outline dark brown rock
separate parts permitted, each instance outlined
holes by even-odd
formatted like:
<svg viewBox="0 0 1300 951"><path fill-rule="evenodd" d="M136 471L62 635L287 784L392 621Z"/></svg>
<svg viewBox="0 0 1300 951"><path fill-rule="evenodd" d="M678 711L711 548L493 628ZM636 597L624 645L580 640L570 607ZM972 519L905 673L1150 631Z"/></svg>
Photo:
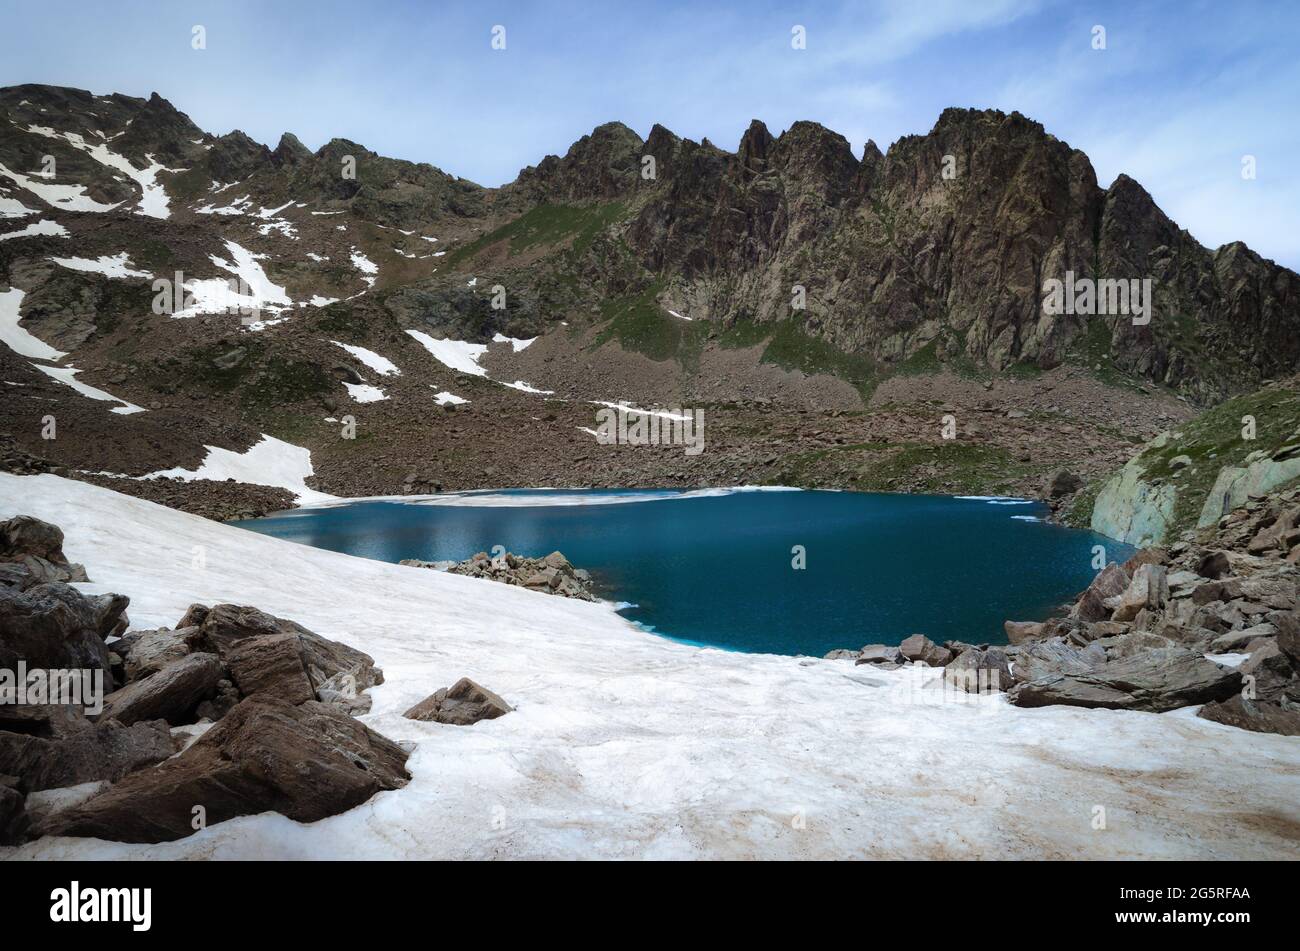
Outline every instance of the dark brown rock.
<svg viewBox="0 0 1300 951"><path fill-rule="evenodd" d="M360 805L379 791L399 788L409 782L405 750L353 719L313 700L297 706L255 698L246 699L181 754L154 769L135 773L82 805L60 813L38 830L43 834L97 837L115 841L159 843L191 835L194 806L203 806L208 826L239 816L274 811L300 822L313 822Z"/></svg>
<svg viewBox="0 0 1300 951"><path fill-rule="evenodd" d="M441 688L432 695L409 709L404 715L408 719L458 725L470 725L481 720L497 718L513 710L500 696L467 678L462 678L449 688Z"/></svg>
<svg viewBox="0 0 1300 951"><path fill-rule="evenodd" d="M102 720L86 728L48 737L0 732L0 773L18 776L23 789L28 792L70 786L97 780L116 781L140 768L164 761L178 749L166 722L159 720L138 722L127 727L115 720Z"/></svg>
<svg viewBox="0 0 1300 951"><path fill-rule="evenodd" d="M143 720L164 719L174 726L193 721L191 715L198 704L212 695L223 676L223 668L217 656L206 653L194 653L169 664L151 676L133 682L107 696L99 720L116 719L127 725Z"/></svg>
<svg viewBox="0 0 1300 951"><path fill-rule="evenodd" d="M102 669L107 673L112 669L109 652L98 632L99 621L90 601L69 585L59 582L38 585L24 592L0 588L0 668L17 669L17 662L22 659L31 669Z"/></svg>
<svg viewBox="0 0 1300 951"><path fill-rule="evenodd" d="M1290 736L1300 736L1300 707L1284 708L1274 703L1259 702L1246 699L1239 695L1235 695L1225 700L1206 704L1197 715L1208 720L1255 732L1272 733Z"/></svg>
<svg viewBox="0 0 1300 951"><path fill-rule="evenodd" d="M273 634L246 638L238 641L226 652L225 661L233 681L243 698L262 694L296 704L315 699L315 694L303 663L300 638L294 634Z"/></svg>
<svg viewBox="0 0 1300 951"><path fill-rule="evenodd" d="M373 658L363 652L325 638L290 620L278 618L252 607L227 604L219 604L209 609L192 605L182 623L197 623L199 631L193 640L194 649L212 652L223 658L238 642L251 637L289 634L298 637L304 666L314 691L337 673L349 673L356 678L358 688L363 690L383 682L382 671L374 666Z"/></svg>

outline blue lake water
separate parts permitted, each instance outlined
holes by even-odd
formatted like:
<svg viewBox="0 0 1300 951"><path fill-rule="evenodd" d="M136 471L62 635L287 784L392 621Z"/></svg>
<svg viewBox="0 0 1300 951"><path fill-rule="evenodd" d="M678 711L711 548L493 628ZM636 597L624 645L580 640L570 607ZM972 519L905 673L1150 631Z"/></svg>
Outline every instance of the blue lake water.
<svg viewBox="0 0 1300 951"><path fill-rule="evenodd" d="M593 575L608 600L627 603L623 615L667 637L732 649L819 656L834 648L876 643L896 644L912 633L973 642L1005 643L1002 621L1040 619L1091 581L1095 545L1104 545L1107 560L1125 560L1134 549L1103 536L1037 521L1047 510L1037 503L930 496L811 491L704 491L519 490L469 494L434 505L388 500L293 510L234 525L301 544L391 562L404 559L461 560L499 545L516 554L541 557L556 549ZM807 567L794 568L794 546L803 546Z"/></svg>

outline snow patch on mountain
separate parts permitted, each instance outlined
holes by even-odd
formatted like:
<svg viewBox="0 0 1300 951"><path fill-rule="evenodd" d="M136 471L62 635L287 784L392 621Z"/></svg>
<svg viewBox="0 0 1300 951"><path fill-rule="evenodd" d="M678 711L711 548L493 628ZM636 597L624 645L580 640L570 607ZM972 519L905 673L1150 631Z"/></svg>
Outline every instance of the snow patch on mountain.
<svg viewBox="0 0 1300 951"><path fill-rule="evenodd" d="M337 341L330 341L335 345L345 350L368 367L385 376L393 376L400 375L401 371L391 360L365 348L355 345L347 344Z"/></svg>
<svg viewBox="0 0 1300 951"><path fill-rule="evenodd" d="M189 481L204 479L219 481L230 479L243 483L283 488L293 492L299 503L333 501L336 497L309 488L304 481L315 474L309 450L263 434L259 442L241 453L214 446L205 446L207 455L198 469L188 470L179 467L150 473L138 478L145 479L171 478Z"/></svg>
<svg viewBox="0 0 1300 951"><path fill-rule="evenodd" d="M259 261L265 259L267 255L258 255L228 239L225 244L231 260L227 261L210 254L212 263L236 276L241 283L239 292L232 288L229 279L217 278L187 281L185 287L192 300L191 305L172 315L178 318L186 318L207 313L224 313L239 310L257 310L268 309L274 312L294 304L283 287L275 284L268 277Z"/></svg>
<svg viewBox="0 0 1300 951"><path fill-rule="evenodd" d="M186 169L168 169L154 160L152 155L146 155L146 159L150 164L143 169L137 169L129 159L111 151L103 144L90 145L79 133L66 132L60 133L49 127L29 126L26 131L54 139L62 139L77 149L86 153L101 164L121 172L133 180L141 188L141 196L137 213L154 218L165 219L170 218L169 200L165 190L157 181L157 176L160 171L180 172Z"/></svg>
<svg viewBox="0 0 1300 951"><path fill-rule="evenodd" d="M68 211L104 213L119 207L122 203L103 204L88 197L85 193L87 187L79 185L62 185L36 179L19 172L12 171L0 162L0 174L12 180L20 187L32 193L47 203Z"/></svg>
<svg viewBox="0 0 1300 951"><path fill-rule="evenodd" d="M47 219L43 219L37 222L17 231L0 234L0 241L32 236L43 236L66 237L70 233L61 224Z"/></svg>
<svg viewBox="0 0 1300 951"><path fill-rule="evenodd" d="M471 401L444 390L435 394L435 400L438 405L457 405L466 404Z"/></svg>
<svg viewBox="0 0 1300 951"><path fill-rule="evenodd" d="M389 398L383 390L370 384L356 384L344 381L343 385L348 391L349 395L355 402L364 404L383 401Z"/></svg>
<svg viewBox="0 0 1300 951"><path fill-rule="evenodd" d="M500 333L496 333L493 338L493 342L502 343L509 343L515 352L522 351L536 341L537 337L529 338L525 339L508 337Z"/></svg>
<svg viewBox="0 0 1300 951"><path fill-rule="evenodd" d="M111 409L114 414L128 415L145 411L144 408L118 398L103 390L77 380L75 375L82 371L72 367L52 367L32 362L32 366L59 382L68 386L85 396L94 400L121 404Z"/></svg>
<svg viewBox="0 0 1300 951"><path fill-rule="evenodd" d="M0 196L0 218L16 218L25 217L37 213L35 210L26 208L19 200L12 198Z"/></svg>
<svg viewBox="0 0 1300 951"><path fill-rule="evenodd" d="M152 279L153 275L148 272L136 270L129 267L130 259L128 253L124 251L112 256L102 256L95 260L77 257L65 258L52 257L50 260L66 268L89 273L98 273L110 278L123 279L135 277Z"/></svg>
<svg viewBox="0 0 1300 951"><path fill-rule="evenodd" d="M0 293L0 342L21 356L43 360L56 361L67 355L45 343L20 325L20 307L26 292L16 287Z"/></svg>
<svg viewBox="0 0 1300 951"><path fill-rule="evenodd" d="M405 332L419 342L438 360L446 366L458 372L479 376L486 377L486 370L478 365L478 361L487 351L487 345L445 339L435 338L422 331L409 329Z"/></svg>

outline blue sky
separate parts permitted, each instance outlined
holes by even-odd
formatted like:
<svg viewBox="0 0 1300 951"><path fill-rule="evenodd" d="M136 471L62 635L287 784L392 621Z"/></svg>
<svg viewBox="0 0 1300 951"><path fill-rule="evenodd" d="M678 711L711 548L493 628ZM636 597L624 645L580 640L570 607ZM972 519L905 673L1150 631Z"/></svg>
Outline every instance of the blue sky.
<svg viewBox="0 0 1300 951"><path fill-rule="evenodd" d="M607 120L620 119L645 136L655 121L682 135L733 149L752 117L778 133L796 119L813 119L847 136L857 154L868 137L884 148L901 135L926 132L946 105L1019 110L1091 157L1103 187L1122 171L1142 182L1172 218L1211 248L1233 239L1300 270L1300 187L1295 168L1300 147L1300 3L1084 2L1077 0L916 0L912 2L718 3L659 0L589 2L231 1L102 2L4 1L0 16L0 83L41 82L145 96L156 90L207 130L220 134L237 127L272 146L286 129L315 149L333 136L351 138L383 154L426 162L486 185L498 185ZM807 49L791 49L791 27L806 26ZM1242 180L1242 155L1256 156L1257 179ZM191 27L206 27L207 49L191 49ZM506 27L506 50L491 50L491 29ZM1106 27L1106 50L1092 49L1093 25Z"/></svg>

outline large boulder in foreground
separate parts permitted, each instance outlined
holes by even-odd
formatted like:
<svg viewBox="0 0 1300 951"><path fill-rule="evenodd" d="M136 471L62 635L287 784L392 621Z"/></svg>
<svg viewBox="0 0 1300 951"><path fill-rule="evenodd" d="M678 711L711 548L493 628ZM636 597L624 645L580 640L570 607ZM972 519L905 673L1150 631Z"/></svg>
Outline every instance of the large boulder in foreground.
<svg viewBox="0 0 1300 951"><path fill-rule="evenodd" d="M137 772L82 805L61 812L35 830L40 834L86 836L126 842L162 842L191 835L196 806L203 806L208 826L239 816L275 811L299 822L313 822L360 805L379 791L400 788L410 780L404 765L408 754L399 746L347 715L314 700L296 706L257 697L245 699L183 753L157 767Z"/></svg>
<svg viewBox="0 0 1300 951"><path fill-rule="evenodd" d="M481 720L497 718L513 710L500 696L467 678L462 678L449 688L442 688L405 712L404 716L409 719L456 725L470 725Z"/></svg>
<svg viewBox="0 0 1300 951"><path fill-rule="evenodd" d="M193 653L173 662L152 675L133 682L106 697L99 720L115 719L126 725L143 720L163 719L174 725L186 723L199 703L211 697L223 675L222 664L215 654Z"/></svg>
<svg viewBox="0 0 1300 951"><path fill-rule="evenodd" d="M1092 708L1119 709L1161 712L1189 705L1227 699L1240 689L1241 673L1206 660L1199 652L1173 645L1138 651L1081 669L1077 667L1056 672L1043 672L1041 676L1015 686L1009 692L1010 702L1023 707L1037 707L1057 704Z"/></svg>
<svg viewBox="0 0 1300 951"><path fill-rule="evenodd" d="M104 619L92 601L64 582L37 585L25 591L0 587L0 668L16 670L18 661L23 660L29 669L100 669L111 677L111 657L99 632Z"/></svg>

